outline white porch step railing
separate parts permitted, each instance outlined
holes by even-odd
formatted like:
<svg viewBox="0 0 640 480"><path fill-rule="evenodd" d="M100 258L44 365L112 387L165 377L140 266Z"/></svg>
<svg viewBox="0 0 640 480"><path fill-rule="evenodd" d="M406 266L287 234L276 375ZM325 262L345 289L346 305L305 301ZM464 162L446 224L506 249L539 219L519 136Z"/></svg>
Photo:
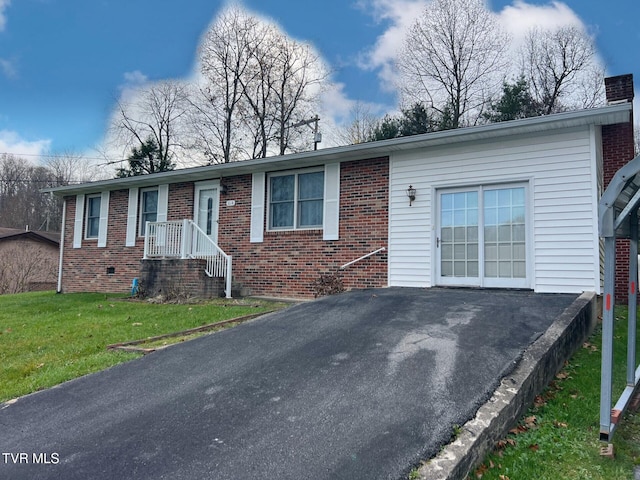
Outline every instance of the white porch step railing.
<svg viewBox="0 0 640 480"><path fill-rule="evenodd" d="M180 221L158 222L147 222L145 228L144 259L165 258L196 259L202 259L206 261L205 273L210 277L225 277L225 294L227 298L231 298L232 260L232 256L228 255L193 221L185 219Z"/></svg>

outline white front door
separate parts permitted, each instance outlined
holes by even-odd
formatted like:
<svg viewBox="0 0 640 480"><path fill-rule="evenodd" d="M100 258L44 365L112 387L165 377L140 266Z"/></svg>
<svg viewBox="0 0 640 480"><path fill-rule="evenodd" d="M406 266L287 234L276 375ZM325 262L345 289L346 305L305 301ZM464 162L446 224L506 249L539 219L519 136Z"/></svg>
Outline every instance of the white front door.
<svg viewBox="0 0 640 480"><path fill-rule="evenodd" d="M195 190L194 209L194 220L201 230L216 243L218 239L219 198L219 184L217 183L210 183L196 184Z"/></svg>
<svg viewBox="0 0 640 480"><path fill-rule="evenodd" d="M451 285L514 288L527 288L531 285L528 278L527 251L526 184L503 186L483 186L460 189L447 189L438 192L438 226L436 242L437 258L437 283L441 285Z"/></svg>

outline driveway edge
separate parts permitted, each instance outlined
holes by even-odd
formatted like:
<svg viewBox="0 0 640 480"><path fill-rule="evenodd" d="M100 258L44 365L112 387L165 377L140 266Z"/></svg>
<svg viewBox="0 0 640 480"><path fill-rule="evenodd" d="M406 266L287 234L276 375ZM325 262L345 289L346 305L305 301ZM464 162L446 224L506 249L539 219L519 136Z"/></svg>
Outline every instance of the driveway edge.
<svg viewBox="0 0 640 480"><path fill-rule="evenodd" d="M466 478L475 466L481 462L499 439L503 438L534 401L535 396L542 391L571 356L582 344L593 330L597 321L597 295L592 292L585 292L576 299L563 313L559 315L545 333L526 349L518 365L511 374L504 378L490 399L477 412L475 418L466 423L462 428L462 432L455 441L445 447L438 455L421 466L418 471L421 480L458 480Z"/></svg>

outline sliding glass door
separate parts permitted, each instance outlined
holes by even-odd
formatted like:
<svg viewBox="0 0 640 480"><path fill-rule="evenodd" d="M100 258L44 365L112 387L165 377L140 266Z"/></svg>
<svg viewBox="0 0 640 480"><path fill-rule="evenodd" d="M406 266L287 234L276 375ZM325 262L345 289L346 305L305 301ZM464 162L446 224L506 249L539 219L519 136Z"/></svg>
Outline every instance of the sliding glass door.
<svg viewBox="0 0 640 480"><path fill-rule="evenodd" d="M529 284L527 276L527 258L526 185L521 185L508 186L483 186L461 189L447 189L438 192L438 225L436 241L437 261L437 283L443 285L478 286L486 287L527 288Z"/></svg>

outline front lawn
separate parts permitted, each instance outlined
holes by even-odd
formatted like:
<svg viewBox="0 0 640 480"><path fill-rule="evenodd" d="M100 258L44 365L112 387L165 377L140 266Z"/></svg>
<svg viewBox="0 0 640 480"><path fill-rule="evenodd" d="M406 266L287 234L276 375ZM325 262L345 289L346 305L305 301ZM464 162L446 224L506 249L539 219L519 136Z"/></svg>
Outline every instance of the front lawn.
<svg viewBox="0 0 640 480"><path fill-rule="evenodd" d="M167 305L128 300L124 295L86 294L70 294L58 295L52 292L37 292L22 294L0 296L0 402L43 389L86 374L98 371L140 356L140 353L106 351L106 345L136 340L184 330L224 320L284 307L284 304L252 299L242 300L216 300L195 304Z"/></svg>

